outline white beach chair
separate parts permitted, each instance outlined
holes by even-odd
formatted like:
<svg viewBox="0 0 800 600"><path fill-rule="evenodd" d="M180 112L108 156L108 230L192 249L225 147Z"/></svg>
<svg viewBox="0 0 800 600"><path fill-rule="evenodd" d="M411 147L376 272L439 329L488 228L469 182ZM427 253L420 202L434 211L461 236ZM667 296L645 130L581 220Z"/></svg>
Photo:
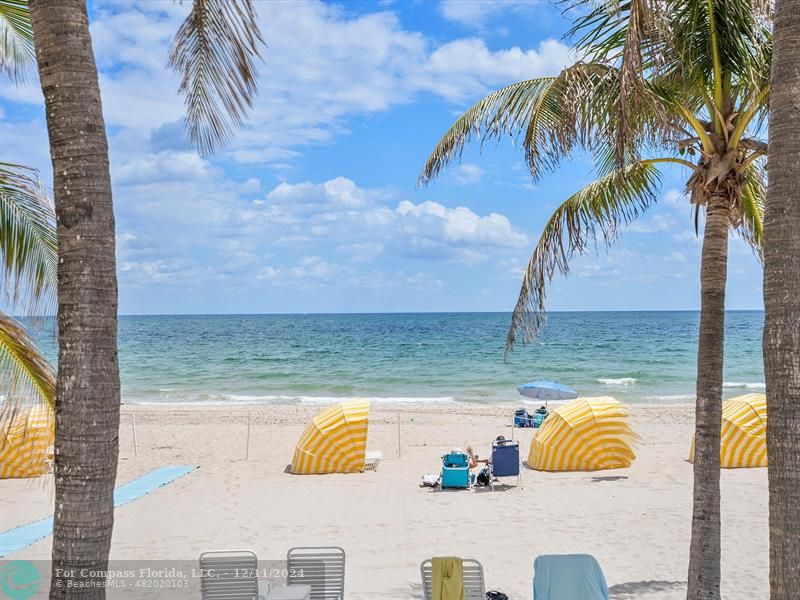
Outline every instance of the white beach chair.
<svg viewBox="0 0 800 600"><path fill-rule="evenodd" d="M378 466L383 459L383 453L380 451L367 451L365 457L365 471L377 471Z"/></svg>
<svg viewBox="0 0 800 600"><path fill-rule="evenodd" d="M287 552L287 582L289 586L296 584L310 585L311 589L310 600L343 600L344 596L345 570L345 551L339 547L294 547Z"/></svg>
<svg viewBox="0 0 800 600"><path fill-rule="evenodd" d="M259 594L258 575L258 558L251 550L230 550L228 551L212 551L201 554L199 559L201 574L201 599L206 600L231 600L236 599L249 600L264 598Z"/></svg>
<svg viewBox="0 0 800 600"><path fill-rule="evenodd" d="M462 575L464 587L464 600L485 600L486 596L483 567L477 560L471 559L462 559ZM423 589L425 600L432 600L433 596L432 591L432 559L427 559L421 563L420 568Z"/></svg>

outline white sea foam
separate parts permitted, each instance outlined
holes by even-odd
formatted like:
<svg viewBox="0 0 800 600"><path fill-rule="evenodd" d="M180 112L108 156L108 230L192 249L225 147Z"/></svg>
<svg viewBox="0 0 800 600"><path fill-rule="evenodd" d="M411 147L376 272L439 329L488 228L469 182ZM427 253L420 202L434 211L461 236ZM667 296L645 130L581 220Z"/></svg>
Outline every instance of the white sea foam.
<svg viewBox="0 0 800 600"><path fill-rule="evenodd" d="M618 386L626 386L635 384L638 380L636 378L626 377L621 378L598 378L597 382L607 385Z"/></svg>
<svg viewBox="0 0 800 600"><path fill-rule="evenodd" d="M740 388L756 390L764 390L766 386L764 382L723 382L723 388Z"/></svg>
<svg viewBox="0 0 800 600"><path fill-rule="evenodd" d="M272 404L329 404L349 400L367 400L378 403L452 403L456 400L451 397L343 397L321 396L287 395L253 395L231 394L221 394L217 395L210 395L200 398L196 397L155 399L149 398L142 399L136 398L125 398L124 403L138 405L203 406L267 405Z"/></svg>
<svg viewBox="0 0 800 600"><path fill-rule="evenodd" d="M299 400L303 403L314 404L328 404L345 400L368 400L373 402L386 403L452 403L456 400L452 397L358 397L350 397L346 398L338 397L327 397L301 396Z"/></svg>
<svg viewBox="0 0 800 600"><path fill-rule="evenodd" d="M695 400L695 394L677 394L675 395L655 395L645 396L644 399L649 401L666 402L678 402L690 400Z"/></svg>
<svg viewBox="0 0 800 600"><path fill-rule="evenodd" d="M570 401L566 400L551 400L547 401L540 399L523 399L521 404L536 406L541 406L546 405L549 407L566 405Z"/></svg>

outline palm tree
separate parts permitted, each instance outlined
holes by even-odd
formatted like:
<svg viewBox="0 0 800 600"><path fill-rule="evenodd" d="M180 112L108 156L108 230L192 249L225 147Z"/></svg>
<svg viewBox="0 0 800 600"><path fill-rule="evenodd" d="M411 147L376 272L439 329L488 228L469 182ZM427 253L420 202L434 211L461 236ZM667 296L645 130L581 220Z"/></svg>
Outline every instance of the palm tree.
<svg viewBox="0 0 800 600"><path fill-rule="evenodd" d="M577 0L569 7L579 15L567 36L575 40L579 61L554 76L521 81L488 95L465 112L442 137L422 171L419 181L426 184L457 156L474 136L484 142L506 135L519 136L533 179L557 168L561 160L579 149L590 152L599 178L560 204L545 226L524 273L521 291L513 313L506 346L511 351L518 336L527 343L542 324L547 283L557 274L568 274L570 259L587 251L597 239L606 248L616 240L620 230L656 203L662 165L680 165L688 170L686 187L698 228L704 216L701 274L701 310L697 365L696 444L692 529L687 599L720 597L720 515L719 462L728 230L734 230L760 252L767 145L756 136L766 117L770 86L771 35L767 2L759 0L630 0L600 3L589 0Z"/></svg>
<svg viewBox="0 0 800 600"><path fill-rule="evenodd" d="M797 44L796 32L800 26L800 0L779 0L775 6L774 45L769 140L771 151L770 175L764 224L764 284L765 326L763 342L768 407L767 442L769 467L770 596L774 600L788 600L795 597L800 589L800 427L800 329L798 325L800 317L800 205L796 197L800 184L796 167L800 158L800 116L796 102L800 94L800 48Z"/></svg>
<svg viewBox="0 0 800 600"><path fill-rule="evenodd" d="M113 493L117 469L120 390L117 350L117 283L115 259L115 229L107 143L97 72L92 50L85 0L32 0L15 2L16 18L23 28L28 17L35 44L40 83L44 94L54 176L55 207L58 218L58 304L59 360L55 407L56 415L55 504L51 599L72 595L63 573L102 572L107 568L113 522ZM189 139L205 154L229 139L233 126L241 123L256 91L254 63L261 40L251 0L194 0L191 12L177 34L169 61L182 75L181 91L186 97ZM105 598L103 586L81 590L81 597Z"/></svg>
<svg viewBox="0 0 800 600"><path fill-rule="evenodd" d="M7 304L30 314L48 310L53 304L57 278L57 258L54 209L35 170L19 165L0 162L0 256L4 298ZM53 407L55 398L55 374L23 327L12 318L0 312L0 386L5 396L0 411L0 445L4 438L2 434L10 424L21 404L31 401ZM16 83L24 80L26 69L34 60L32 35L25 4L18 0L0 0L0 74ZM44 456L29 456L30 461L41 462Z"/></svg>

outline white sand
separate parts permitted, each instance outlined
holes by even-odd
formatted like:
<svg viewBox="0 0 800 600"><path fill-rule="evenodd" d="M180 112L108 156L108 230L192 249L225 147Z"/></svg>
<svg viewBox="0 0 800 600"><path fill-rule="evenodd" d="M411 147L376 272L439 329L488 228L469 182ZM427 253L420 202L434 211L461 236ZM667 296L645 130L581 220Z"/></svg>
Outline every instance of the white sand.
<svg viewBox="0 0 800 600"><path fill-rule="evenodd" d="M504 590L512 599L531 599L532 561L538 554L582 552L593 554L602 566L614 598L685 598L692 492L692 468L685 460L693 425L692 406L633 406L633 426L643 439L631 469L586 473L547 473L524 470L522 488L512 485L492 491L435 491L419 487L421 474L438 472L441 455L450 448L474 444L476 453L488 455L491 439L501 434L508 436L513 405L372 405L369 448L383 450L385 459L377 472L353 475L295 476L284 473L297 437L318 406L188 407L124 406L119 484L165 464L198 464L200 469L118 510L111 559L195 559L205 549L251 548L264 560L281 560L289 547L299 545L340 545L347 551L347 599L420 598L419 562L437 554L477 558L484 565L488 589ZM768 597L767 470L745 469L722 471L723 597L753 600ZM51 514L52 482L44 478L37 481L0 481L0 531ZM49 559L51 537L6 558ZM526 456L532 430L515 430ZM244 460L248 414L252 420L249 460ZM135 413L139 455L134 457L131 418ZM398 456L398 417L402 457Z"/></svg>

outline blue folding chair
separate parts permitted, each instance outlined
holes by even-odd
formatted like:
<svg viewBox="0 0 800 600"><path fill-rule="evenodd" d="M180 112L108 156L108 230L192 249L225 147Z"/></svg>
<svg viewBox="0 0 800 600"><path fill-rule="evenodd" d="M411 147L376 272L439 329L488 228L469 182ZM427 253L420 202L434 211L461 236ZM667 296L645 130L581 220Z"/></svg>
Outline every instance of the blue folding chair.
<svg viewBox="0 0 800 600"><path fill-rule="evenodd" d="M534 562L533 596L534 600L609 600L609 590L600 565L593 556L586 554L572 554L570 555L542 555L537 557Z"/></svg>
<svg viewBox="0 0 800 600"><path fill-rule="evenodd" d="M443 464L441 475L441 488L469 488L471 484L471 480L469 470L469 457L463 453L451 452L442 457Z"/></svg>
<svg viewBox="0 0 800 600"><path fill-rule="evenodd" d="M507 477L517 476L517 484L521 486L521 468L519 448L519 442L510 440L499 439L494 441L492 445L491 466L491 472L492 488L494 491L494 478Z"/></svg>

